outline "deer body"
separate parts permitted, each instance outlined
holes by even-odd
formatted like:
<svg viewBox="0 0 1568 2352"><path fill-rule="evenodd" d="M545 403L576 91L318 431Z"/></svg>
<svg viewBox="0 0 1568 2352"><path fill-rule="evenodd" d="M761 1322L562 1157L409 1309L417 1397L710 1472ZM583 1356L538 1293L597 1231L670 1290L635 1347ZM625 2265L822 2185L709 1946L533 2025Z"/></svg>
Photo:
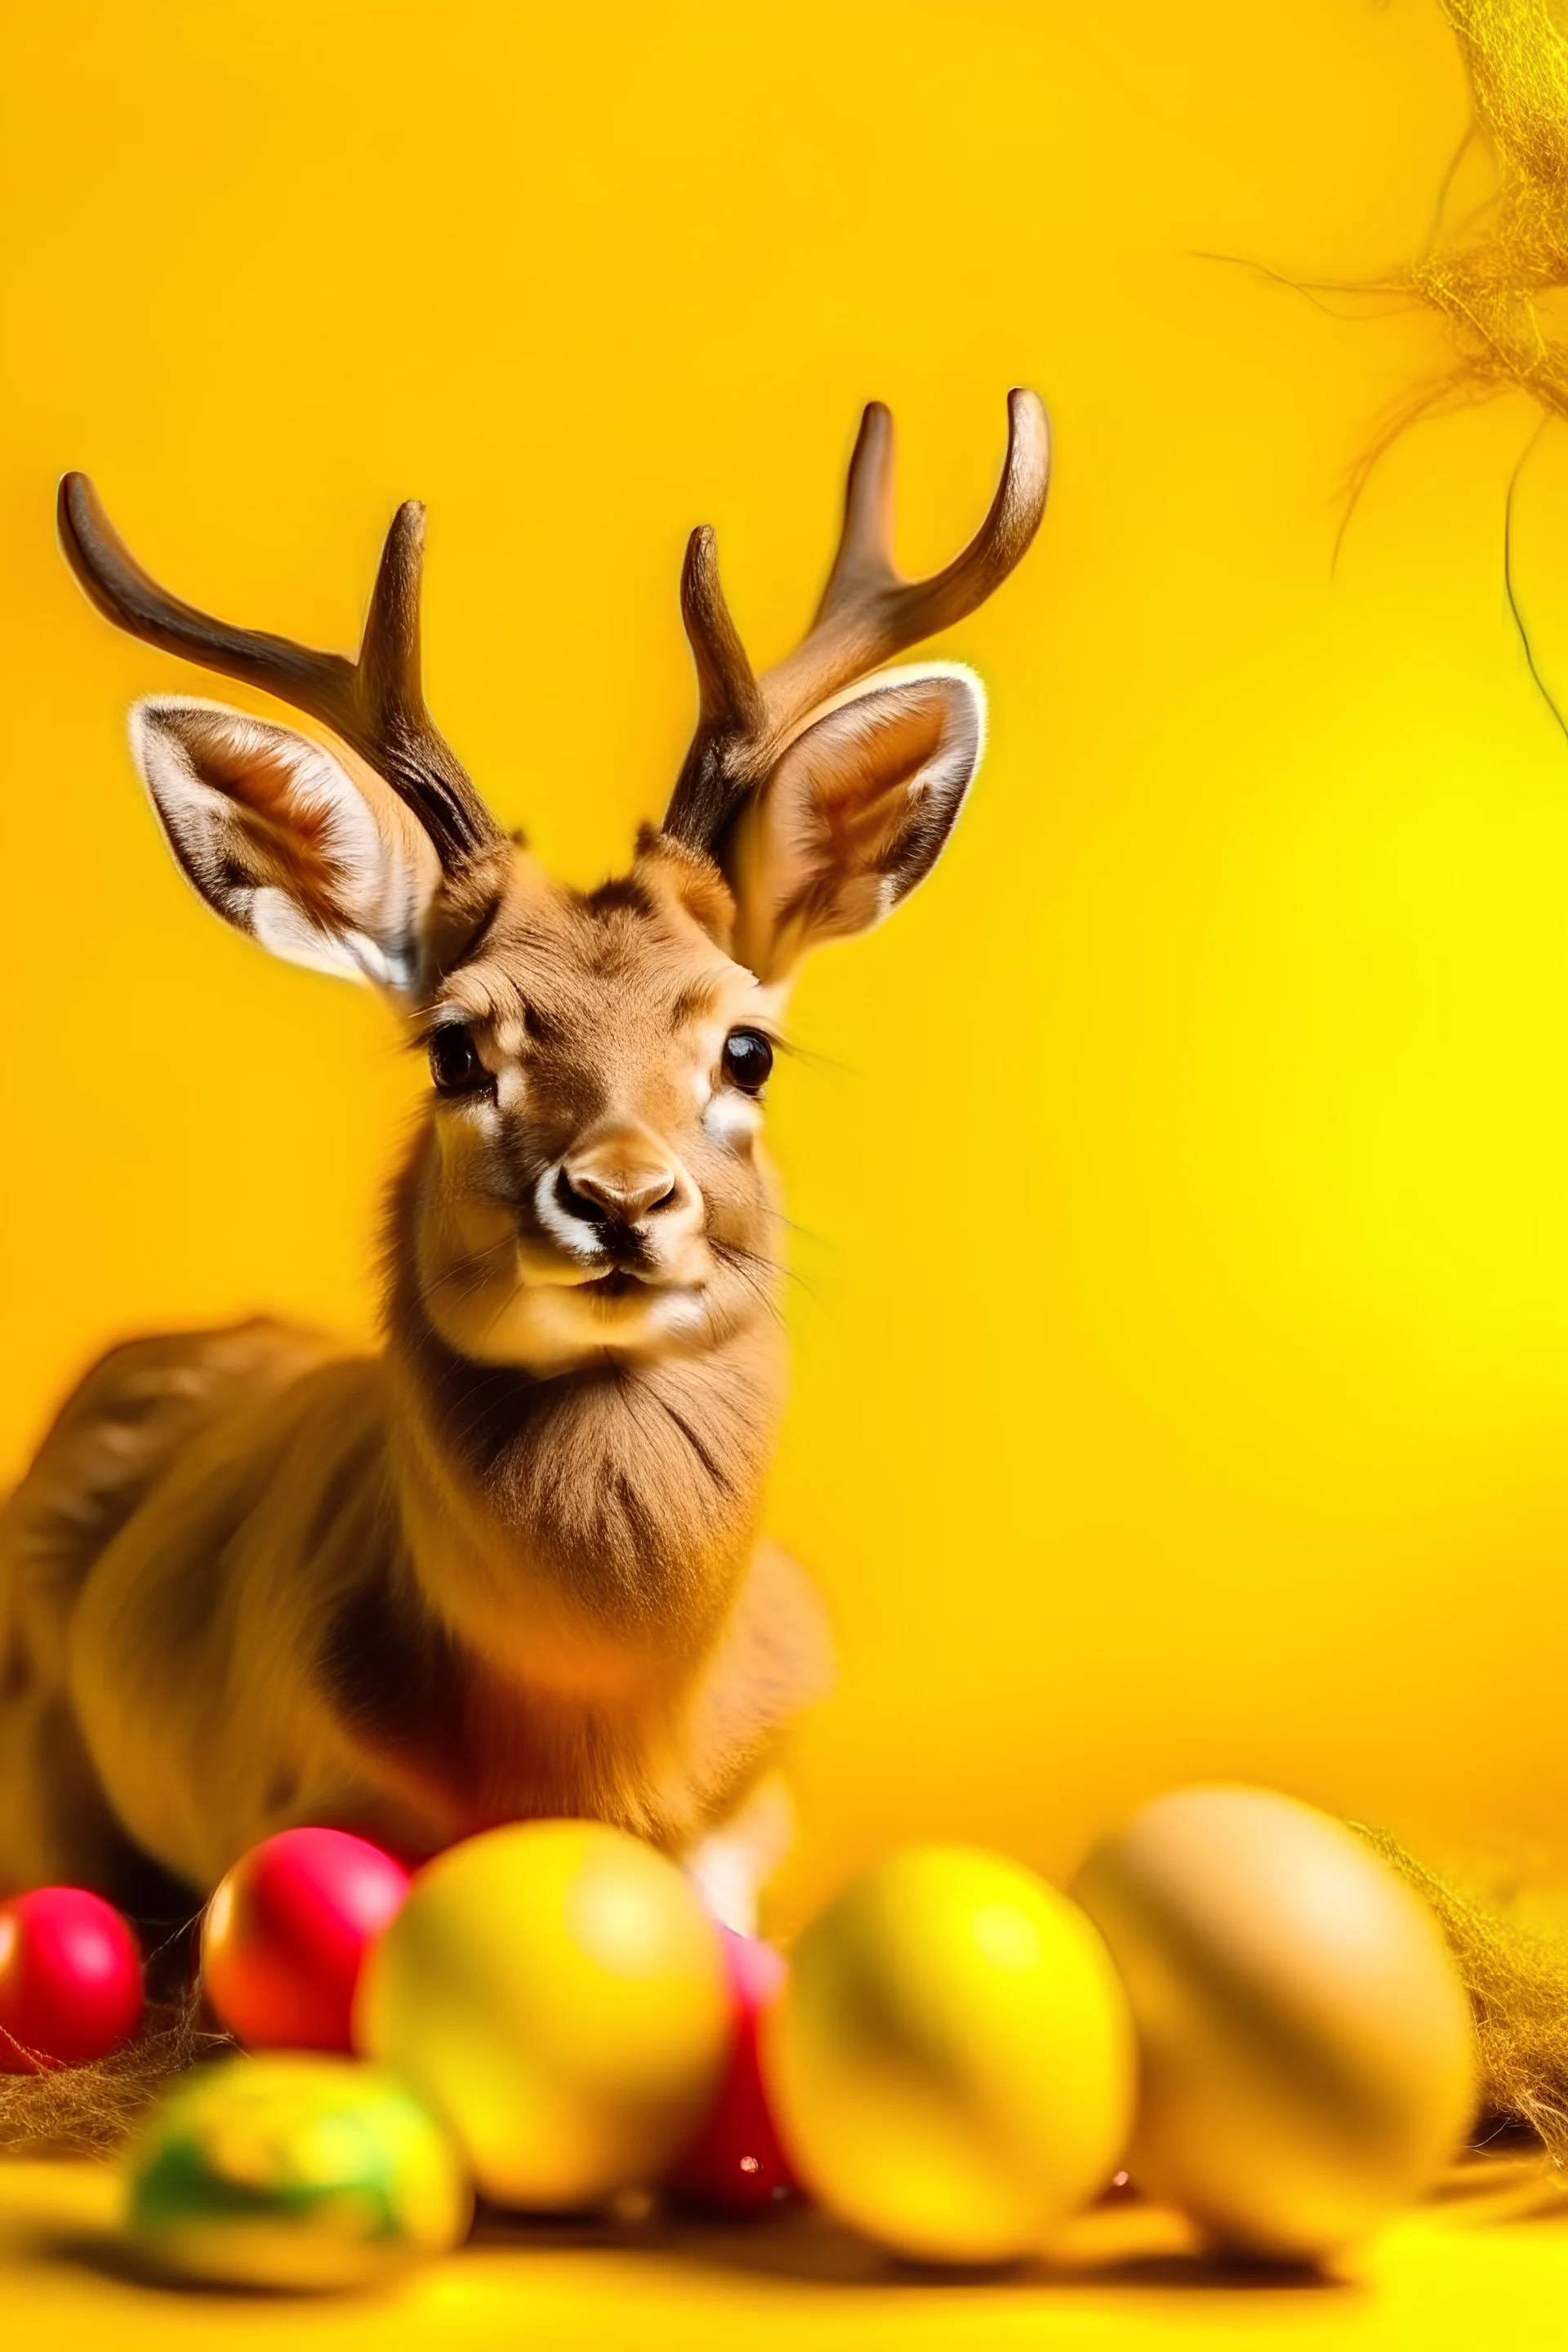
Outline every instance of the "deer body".
<svg viewBox="0 0 1568 2352"><path fill-rule="evenodd" d="M587 895L561 888L496 825L425 712L417 679L418 510L395 522L357 666L212 622L157 591L117 541L79 476L61 492L66 551L95 602L124 626L296 702L332 730L334 745L201 701L154 699L133 717L136 757L176 858L215 910L286 956L370 980L427 1048L434 1091L389 1206L384 1352L371 1358L273 1323L132 1342L101 1360L68 1403L0 1524L0 1889L63 1879L131 1899L147 1864L204 1890L257 1838L295 1822L339 1822L417 1855L495 1822L532 1814L593 1814L687 1853L746 1797L781 1727L826 1679L821 1612L803 1574L760 1534L763 1486L782 1396L774 1192L759 1143L760 1100L791 971L805 946L876 922L935 861L980 754L981 707L970 675L941 665L857 681L879 660L977 604L1027 546L1046 492L1043 414L1015 394L1008 468L982 534L935 582L900 583L886 554L889 452L885 412L870 410L852 471L844 540L816 626L795 656L755 679L722 604L709 533L693 538L682 593L703 698L698 733L662 828L645 832L629 874Z"/></svg>
<svg viewBox="0 0 1568 2352"><path fill-rule="evenodd" d="M524 1812L591 1812L679 1851L735 1797L767 1734L821 1685L825 1651L809 1588L780 1553L754 1543L758 1478L736 1482L735 1507L704 1511L706 1476L679 1458L688 1446L658 1403L605 1380L564 1384L543 1412L520 1412L505 1467L529 1491L533 1451L577 1454L595 1494L574 1493L572 1466L555 1486L561 1517L490 1500L476 1483L456 1528L445 1526L447 1470L426 1475L398 1360L334 1355L307 1334L254 1326L124 1350L102 1368L93 1402L98 1439L166 1380L180 1398L205 1385L210 1404L83 1580L70 1620L69 1697L98 1780L135 1848L188 1884L208 1885L248 1843L291 1821L337 1822L416 1853ZM587 1542L630 1571L616 1607L574 1591L574 1550ZM674 1573L705 1578L713 1598L660 1593L646 1627L635 1580L658 1582L663 1539ZM93 1845L40 1856L28 1876L98 1875ZM738 1422L744 1377L705 1425L718 1432ZM672 1391L688 1412L701 1405L679 1381ZM107 1824L73 1822L100 1843Z"/></svg>

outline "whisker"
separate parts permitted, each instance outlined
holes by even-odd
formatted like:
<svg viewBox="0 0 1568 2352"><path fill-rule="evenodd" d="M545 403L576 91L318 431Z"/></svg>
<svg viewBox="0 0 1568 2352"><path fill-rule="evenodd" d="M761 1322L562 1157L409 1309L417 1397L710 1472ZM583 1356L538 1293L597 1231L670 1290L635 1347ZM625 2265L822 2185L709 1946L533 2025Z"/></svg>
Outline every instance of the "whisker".
<svg viewBox="0 0 1568 2352"><path fill-rule="evenodd" d="M780 1211L774 1210L773 1214L777 1222L792 1234L817 1247L826 1250L834 1250L839 1245L813 1229L809 1228Z"/></svg>
<svg viewBox="0 0 1568 2352"><path fill-rule="evenodd" d="M816 1073L838 1076L858 1075L854 1066L816 1048L806 1045L795 1037L774 1036L772 1041L784 1056Z"/></svg>
<svg viewBox="0 0 1568 2352"><path fill-rule="evenodd" d="M461 1307L481 1293L505 1269L486 1264L481 1260L465 1262L426 1286L425 1294L427 1300L442 1293L441 1304L450 1307Z"/></svg>
<svg viewBox="0 0 1568 2352"><path fill-rule="evenodd" d="M714 1241L711 1245L719 1255L730 1264L736 1276L783 1328L784 1318L767 1276L788 1275L792 1270L733 1244Z"/></svg>
<svg viewBox="0 0 1568 2352"><path fill-rule="evenodd" d="M470 1255L424 1286L427 1293L442 1290L449 1285L468 1277L471 1288L489 1277L484 1270L489 1266L491 1261L512 1252L516 1244L508 1240Z"/></svg>
<svg viewBox="0 0 1568 2352"><path fill-rule="evenodd" d="M761 1269L767 1274L795 1283L809 1295L815 1295L798 1270L786 1262L747 1249L742 1245L714 1239L710 1244L714 1249L738 1262L744 1261L747 1265Z"/></svg>

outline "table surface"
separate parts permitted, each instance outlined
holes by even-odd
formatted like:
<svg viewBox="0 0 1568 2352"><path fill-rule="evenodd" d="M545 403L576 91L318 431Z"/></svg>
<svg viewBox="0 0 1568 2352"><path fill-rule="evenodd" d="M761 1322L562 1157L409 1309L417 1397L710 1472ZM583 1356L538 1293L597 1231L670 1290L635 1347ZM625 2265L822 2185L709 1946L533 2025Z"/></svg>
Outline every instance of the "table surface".
<svg viewBox="0 0 1568 2352"><path fill-rule="evenodd" d="M531 2352L627 2344L641 2352L743 2344L746 2351L886 2347L1044 2346L1116 2352L1164 2344L1360 2347L1530 2352L1568 2341L1568 2192L1536 2164L1472 2167L1433 2205L1402 2219L1332 2280L1252 2273L1205 2259L1177 2218L1148 2205L1109 2206L1083 2218L1039 2266L999 2277L930 2275L899 2268L811 2213L726 2229L654 2220L635 2227L528 2224L485 2218L462 2252L377 2293L300 2298L180 2289L142 2275L116 2239L118 2183L111 2167L0 2161L0 2334L9 2352L101 2344L121 2352L225 2342L354 2347L526 2346Z"/></svg>

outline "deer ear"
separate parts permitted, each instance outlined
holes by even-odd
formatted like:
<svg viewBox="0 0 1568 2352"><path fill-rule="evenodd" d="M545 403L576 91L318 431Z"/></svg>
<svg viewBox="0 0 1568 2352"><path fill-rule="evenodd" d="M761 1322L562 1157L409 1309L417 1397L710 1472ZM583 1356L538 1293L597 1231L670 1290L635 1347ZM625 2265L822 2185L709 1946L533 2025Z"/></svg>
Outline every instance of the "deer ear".
<svg viewBox="0 0 1568 2352"><path fill-rule="evenodd" d="M159 697L138 702L131 716L132 750L174 855L193 887L223 919L285 959L402 993L416 986L420 964L424 919L440 878L436 851L416 819L373 777L359 782L331 751L290 729L205 701Z"/></svg>
<svg viewBox="0 0 1568 2352"><path fill-rule="evenodd" d="M733 954L764 982L786 978L808 949L829 938L851 936L875 926L927 876L945 845L984 750L985 704L979 679L965 667L944 664L889 671L835 702L791 743L736 822L722 861L739 906Z"/></svg>

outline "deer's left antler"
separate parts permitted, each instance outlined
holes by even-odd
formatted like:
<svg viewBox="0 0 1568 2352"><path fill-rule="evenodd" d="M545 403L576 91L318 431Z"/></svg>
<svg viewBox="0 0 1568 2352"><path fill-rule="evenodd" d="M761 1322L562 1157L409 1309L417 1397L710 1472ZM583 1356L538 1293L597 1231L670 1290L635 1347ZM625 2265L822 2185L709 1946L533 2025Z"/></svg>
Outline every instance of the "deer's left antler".
<svg viewBox="0 0 1568 2352"><path fill-rule="evenodd" d="M665 833L694 847L712 849L735 810L811 711L904 650L967 616L993 593L1026 553L1043 517L1049 478L1049 431L1045 408L1035 393L1016 388L1009 395L1009 439L1001 481L984 522L968 545L945 569L922 581L905 581L892 561L892 418L880 402L867 406L848 470L843 529L825 590L810 629L796 649L759 677L754 676L722 593L712 529L700 528L689 541L681 584L682 612L699 677L699 722L664 820Z"/></svg>

